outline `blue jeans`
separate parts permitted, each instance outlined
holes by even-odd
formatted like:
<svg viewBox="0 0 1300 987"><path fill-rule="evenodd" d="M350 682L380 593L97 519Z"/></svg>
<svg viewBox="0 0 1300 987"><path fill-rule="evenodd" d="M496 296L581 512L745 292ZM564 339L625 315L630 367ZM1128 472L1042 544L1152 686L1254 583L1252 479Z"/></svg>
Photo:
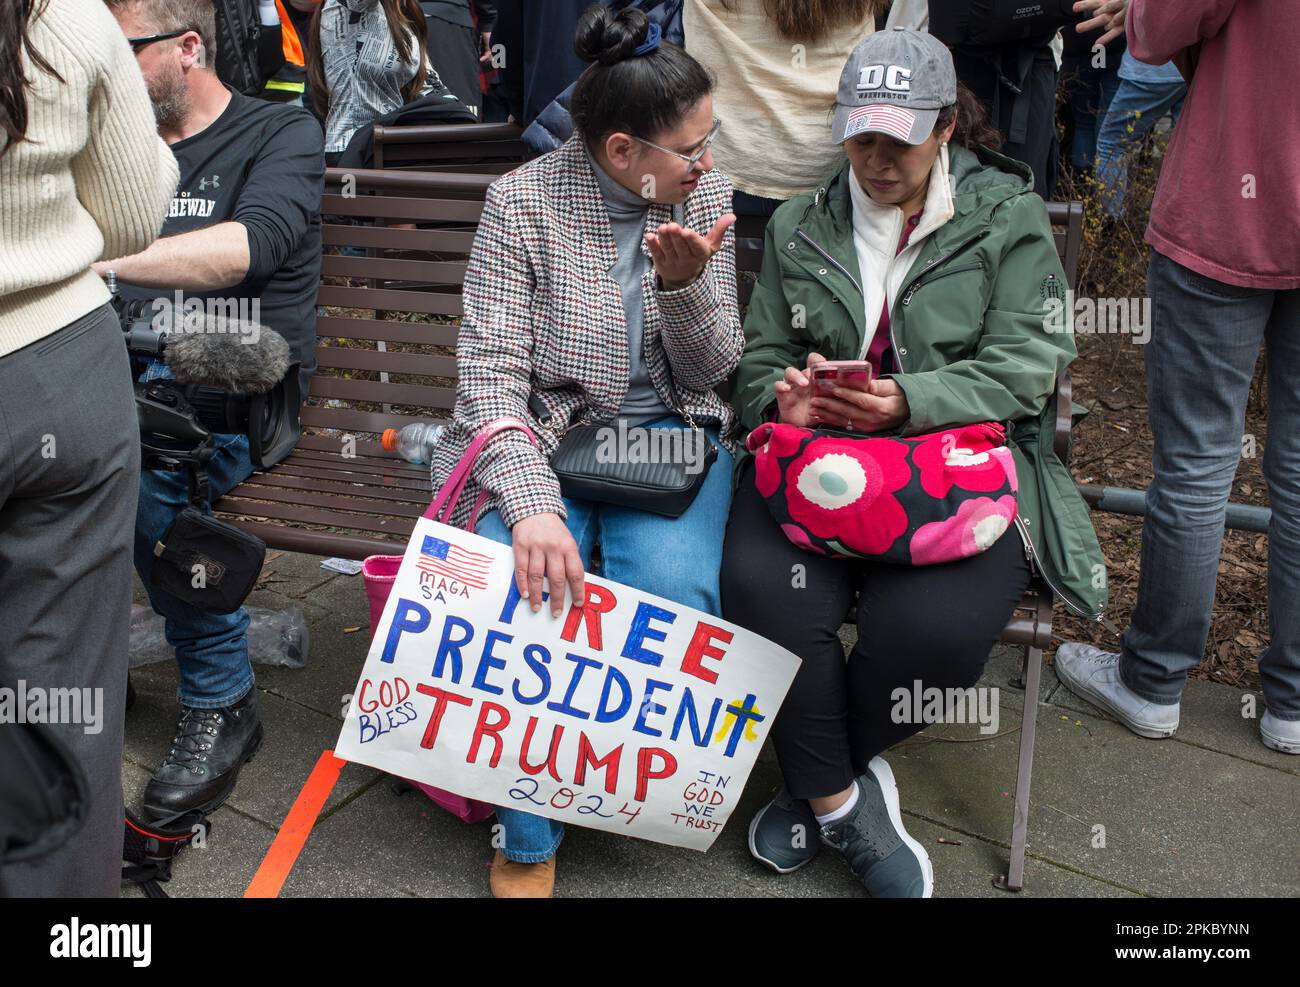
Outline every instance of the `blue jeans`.
<svg viewBox="0 0 1300 987"><path fill-rule="evenodd" d="M1122 79L1101 124L1096 141L1095 177L1104 190L1104 205L1106 213L1112 218L1117 217L1122 209L1127 183L1127 153L1168 113L1176 124L1187 90L1186 83L1157 84Z"/></svg>
<svg viewBox="0 0 1300 987"><path fill-rule="evenodd" d="M1062 61L1061 72L1063 95L1069 105L1073 121L1073 133L1071 139L1071 166L1076 170L1085 170L1092 167L1097 145L1099 126L1105 116L1119 86L1118 65L1113 63L1099 69L1092 65L1093 54L1067 55Z"/></svg>
<svg viewBox="0 0 1300 987"><path fill-rule="evenodd" d="M249 619L245 608L223 615L204 612L151 585L150 576L154 546L189 500L189 473L141 469L134 542L134 562L155 611L165 618L165 637L176 653L180 676L178 698L183 705L204 708L224 707L238 701L252 689L254 678L248 655L246 635ZM247 435L213 433L215 452L208 466L212 501L221 497L253 472ZM139 378L142 382L172 376L164 364L154 360ZM210 502L204 505L205 513L211 513Z"/></svg>
<svg viewBox="0 0 1300 987"><path fill-rule="evenodd" d="M568 525L585 565L589 565L594 545L600 544L601 576L717 616L720 612L719 575L723 543L731 498L732 456L717 443L717 431L708 430L719 453L692 505L678 518L669 518L629 508L564 498ZM509 860L526 863L542 862L554 855L564 836L564 825L558 821L508 807L497 807L496 816L505 836L502 854ZM478 523L476 533L509 546L513 540L499 513L493 510ZM652 428L685 428L685 423L679 417L669 417L647 425Z"/></svg>
<svg viewBox="0 0 1300 987"><path fill-rule="evenodd" d="M1145 354L1150 423L1153 435L1153 481L1147 492L1138 595L1130 626L1124 635L1120 675L1129 688L1152 703L1178 703L1189 670L1201 661L1210 624L1227 504L1243 446L1243 422L1251 379L1261 346L1267 347L1269 416L1263 468L1271 506L1268 582L1270 645L1257 660L1266 706L1280 719L1300 720L1300 361L1300 289L1278 291L1237 287L1200 275L1153 251L1147 285L1152 301L1152 335Z"/></svg>

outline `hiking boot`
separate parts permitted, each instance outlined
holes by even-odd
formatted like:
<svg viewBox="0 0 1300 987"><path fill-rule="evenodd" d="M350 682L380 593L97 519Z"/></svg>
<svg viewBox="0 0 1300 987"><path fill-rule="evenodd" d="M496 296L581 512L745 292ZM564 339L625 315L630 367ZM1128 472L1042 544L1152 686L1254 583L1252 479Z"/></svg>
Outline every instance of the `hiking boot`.
<svg viewBox="0 0 1300 987"><path fill-rule="evenodd" d="M537 863L522 863L508 860L498 848L495 853L490 876L490 888L494 898L552 898L556 872L556 859L554 855L545 861Z"/></svg>
<svg viewBox="0 0 1300 987"><path fill-rule="evenodd" d="M196 809L209 814L225 802L232 792L243 764L251 760L262 743L263 729L257 713L254 689L229 707L208 709L183 706L176 734L168 753L146 787L142 810L151 822Z"/></svg>
<svg viewBox="0 0 1300 987"><path fill-rule="evenodd" d="M788 874L810 862L817 853L819 828L814 814L806 800L792 798L783 785L774 799L757 812L751 820L748 833L749 850L755 859L777 873Z"/></svg>
<svg viewBox="0 0 1300 987"><path fill-rule="evenodd" d="M1120 654L1106 652L1090 644L1066 643L1059 647L1054 658L1057 677L1074 693L1114 717L1136 734L1149 739L1161 739L1173 736L1179 724L1180 703L1158 704L1142 698L1121 681L1119 667Z"/></svg>
<svg viewBox="0 0 1300 987"><path fill-rule="evenodd" d="M1300 754L1300 720L1282 720L1266 709L1260 721L1260 732L1263 743L1271 749L1288 754Z"/></svg>
<svg viewBox="0 0 1300 987"><path fill-rule="evenodd" d="M897 787L890 766L881 757L873 757L865 772L856 779L859 790L858 801L848 815L834 822L822 826L820 831L823 842L841 852L872 898L929 898L933 889L933 874L931 862L924 848L906 832L902 824Z"/></svg>

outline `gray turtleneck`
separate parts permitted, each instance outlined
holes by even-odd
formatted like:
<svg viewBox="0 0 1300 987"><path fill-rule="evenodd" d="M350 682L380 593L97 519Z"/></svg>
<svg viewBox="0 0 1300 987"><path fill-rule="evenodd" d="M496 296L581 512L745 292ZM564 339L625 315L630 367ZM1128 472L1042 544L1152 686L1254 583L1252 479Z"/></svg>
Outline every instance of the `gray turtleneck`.
<svg viewBox="0 0 1300 987"><path fill-rule="evenodd" d="M588 153L588 158L603 195L617 249L617 260L609 273L620 286L628 336L630 377L628 390L618 414L634 425L671 413L658 394L649 377L643 350L644 324L644 300L642 280L651 263L642 246L649 203L635 192L626 188L608 175Z"/></svg>

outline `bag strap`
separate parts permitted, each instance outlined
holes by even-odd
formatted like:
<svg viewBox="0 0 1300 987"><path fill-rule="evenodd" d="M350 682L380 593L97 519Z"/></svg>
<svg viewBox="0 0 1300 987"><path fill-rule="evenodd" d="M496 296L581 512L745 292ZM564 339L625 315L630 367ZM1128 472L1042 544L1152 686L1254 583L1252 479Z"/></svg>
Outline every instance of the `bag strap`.
<svg viewBox="0 0 1300 987"><path fill-rule="evenodd" d="M503 418L487 424L472 440L422 517L447 524L467 483L474 464L480 452L491 439L502 432L512 430L522 430L534 445L538 443L535 434L527 425L517 419ZM481 506L486 498L481 495L477 506Z"/></svg>

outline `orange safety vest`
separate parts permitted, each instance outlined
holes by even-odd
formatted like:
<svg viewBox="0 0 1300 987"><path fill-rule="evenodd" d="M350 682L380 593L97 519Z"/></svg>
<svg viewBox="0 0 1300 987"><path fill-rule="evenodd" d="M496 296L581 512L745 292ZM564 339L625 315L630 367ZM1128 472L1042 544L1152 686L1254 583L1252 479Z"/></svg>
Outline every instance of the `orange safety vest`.
<svg viewBox="0 0 1300 987"><path fill-rule="evenodd" d="M282 45L283 53L286 63L301 68L305 66L303 48L295 27L281 0L276 0L276 6L279 14L282 31Z"/></svg>

